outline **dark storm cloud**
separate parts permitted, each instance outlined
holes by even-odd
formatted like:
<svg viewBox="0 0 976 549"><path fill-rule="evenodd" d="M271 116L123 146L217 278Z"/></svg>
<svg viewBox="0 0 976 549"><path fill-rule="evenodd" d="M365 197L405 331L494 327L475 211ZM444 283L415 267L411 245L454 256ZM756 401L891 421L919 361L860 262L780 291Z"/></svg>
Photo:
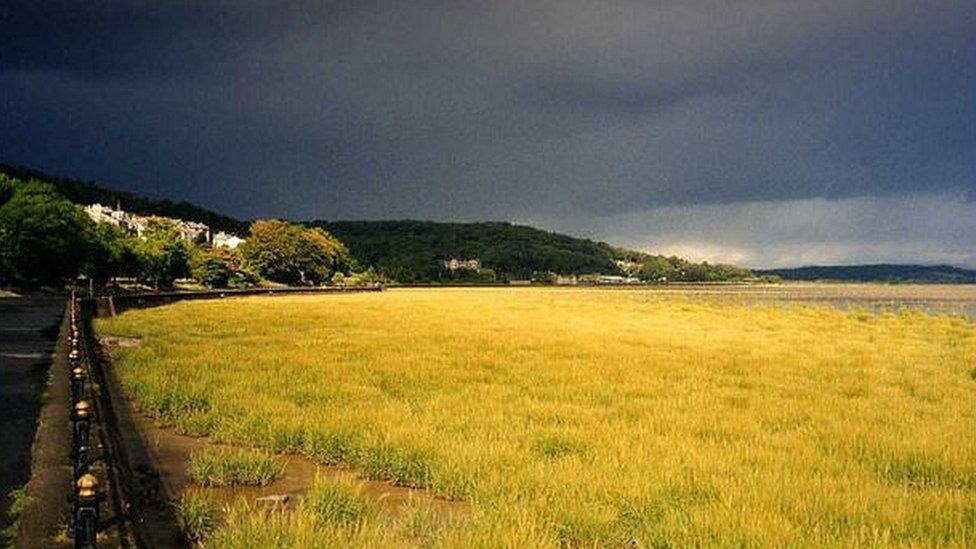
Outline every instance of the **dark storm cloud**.
<svg viewBox="0 0 976 549"><path fill-rule="evenodd" d="M209 70L213 64L231 60L245 49L249 43L261 41L282 32L300 21L300 11L293 6L248 2L141 2L112 0L100 2L78 2L71 0L42 0L37 2L21 2L7 6L0 13L0 18L7 32L5 47L0 62L5 69L27 69L61 71L89 78L136 77L157 74L184 76Z"/></svg>
<svg viewBox="0 0 976 549"><path fill-rule="evenodd" d="M0 38L0 158L70 175L99 179L144 192L188 198L238 215L346 218L416 217L450 219L578 220L563 230L594 232L593 224L675 207L701 212L704 204L768 203L815 204L810 200L844 201L855 197L972 196L976 191L976 3L960 1L577 1L408 2L404 1L274 2L240 0L212 2L21 2L0 7L4 33ZM664 235L679 225L673 216L647 215L667 225L654 229Z"/></svg>

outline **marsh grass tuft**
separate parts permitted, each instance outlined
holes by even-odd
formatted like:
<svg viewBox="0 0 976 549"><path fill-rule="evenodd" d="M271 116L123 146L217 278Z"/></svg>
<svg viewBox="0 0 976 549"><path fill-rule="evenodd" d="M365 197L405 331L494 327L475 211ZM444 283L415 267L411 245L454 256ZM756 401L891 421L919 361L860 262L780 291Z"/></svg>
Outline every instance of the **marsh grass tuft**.
<svg viewBox="0 0 976 549"><path fill-rule="evenodd" d="M216 530L220 522L220 511L216 502L210 494L199 490L187 490L180 498L176 505L176 511L178 524L185 538L189 541L195 543L201 542Z"/></svg>
<svg viewBox="0 0 976 549"><path fill-rule="evenodd" d="M318 477L302 498L302 508L311 513L319 520L327 524L355 527L360 526L372 517L375 512L362 490L362 486L352 481L336 480L329 480Z"/></svg>
<svg viewBox="0 0 976 549"><path fill-rule="evenodd" d="M209 487L222 486L249 485L253 486L270 484L284 472L285 463L283 459L265 452L243 449L220 447L208 447L197 451L191 455L187 469L187 476L196 484Z"/></svg>
<svg viewBox="0 0 976 549"><path fill-rule="evenodd" d="M361 465L364 475L369 479L388 480L399 486L422 487L427 486L431 478L431 471L428 455L420 449L383 444L379 446L366 449L363 453L361 459Z"/></svg>
<svg viewBox="0 0 976 549"><path fill-rule="evenodd" d="M535 441L533 445L533 450L538 454L544 457L554 459L562 458L566 456L577 455L581 456L585 454L585 445L581 442L572 438L558 435L548 435L540 438Z"/></svg>

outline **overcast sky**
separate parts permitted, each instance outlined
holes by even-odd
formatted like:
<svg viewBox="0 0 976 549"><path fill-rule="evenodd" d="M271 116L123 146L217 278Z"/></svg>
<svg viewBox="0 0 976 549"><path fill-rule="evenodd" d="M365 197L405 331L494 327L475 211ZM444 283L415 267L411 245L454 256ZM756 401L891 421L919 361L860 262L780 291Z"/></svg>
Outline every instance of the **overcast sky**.
<svg viewBox="0 0 976 549"><path fill-rule="evenodd" d="M359 219L511 220L642 249L756 266L895 261L976 265L976 1L565 0L420 2L407 0L306 1L0 1L0 160L147 194L184 199L239 217Z"/></svg>

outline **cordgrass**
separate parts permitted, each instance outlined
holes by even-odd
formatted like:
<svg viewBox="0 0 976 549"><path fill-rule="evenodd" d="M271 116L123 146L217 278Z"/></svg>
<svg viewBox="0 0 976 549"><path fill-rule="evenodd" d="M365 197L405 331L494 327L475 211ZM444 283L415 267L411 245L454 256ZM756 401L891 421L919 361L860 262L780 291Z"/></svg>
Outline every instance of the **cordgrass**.
<svg viewBox="0 0 976 549"><path fill-rule="evenodd" d="M319 521L330 524L358 527L365 523L373 512L372 507L360 487L354 484L318 479L303 497L303 508L316 517Z"/></svg>
<svg viewBox="0 0 976 549"><path fill-rule="evenodd" d="M239 547L250 536L262 535L268 546L312 546L328 538L346 545L527 546L686 546L690 545L839 546L976 546L976 385L970 372L976 367L976 328L961 318L906 311L878 314L807 306L751 305L733 300L700 301L642 291L535 289L431 289L323 296L252 297L208 302L194 301L127 313L98 323L100 333L143 338L142 346L120 350L115 367L124 385L143 409L178 428L210 435L217 441L258 446L273 452L304 454L317 461L356 467L364 476L428 489L441 496L469 501L466 517L441 526L429 520L416 536L408 527L383 528L392 519L372 511L351 522L330 521L306 510L264 521L234 509L213 537L214 546Z"/></svg>
<svg viewBox="0 0 976 549"><path fill-rule="evenodd" d="M246 449L218 447L207 447L192 453L187 468L187 475L192 482L199 485L211 487L226 486L258 486L270 484L280 476L284 469L284 460L266 452L258 452Z"/></svg>
<svg viewBox="0 0 976 549"><path fill-rule="evenodd" d="M198 490L188 490L183 493L176 505L176 512L178 524L185 538L190 542L197 543L210 536L217 528L220 522L221 513L216 502L209 493Z"/></svg>

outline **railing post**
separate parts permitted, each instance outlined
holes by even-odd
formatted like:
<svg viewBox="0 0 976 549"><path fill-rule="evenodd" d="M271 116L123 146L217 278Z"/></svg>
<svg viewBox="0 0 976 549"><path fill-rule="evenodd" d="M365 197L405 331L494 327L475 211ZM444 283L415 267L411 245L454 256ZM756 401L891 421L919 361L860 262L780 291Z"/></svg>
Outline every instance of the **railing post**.
<svg viewBox="0 0 976 549"><path fill-rule="evenodd" d="M90 406L88 402L84 400L80 400L75 404L72 417L73 423L72 456L73 460L74 478L79 478L87 472L89 464L89 454L91 419Z"/></svg>
<svg viewBox="0 0 976 549"><path fill-rule="evenodd" d="M83 397L85 380L84 370L79 366L75 366L71 371L71 395L72 403L75 404L79 402Z"/></svg>
<svg viewBox="0 0 976 549"><path fill-rule="evenodd" d="M75 486L76 490L74 500L71 532L74 538L74 545L76 549L94 549L96 545L96 539L98 530L99 512L99 503L102 498L98 491L98 480L92 474L85 474L77 480Z"/></svg>

